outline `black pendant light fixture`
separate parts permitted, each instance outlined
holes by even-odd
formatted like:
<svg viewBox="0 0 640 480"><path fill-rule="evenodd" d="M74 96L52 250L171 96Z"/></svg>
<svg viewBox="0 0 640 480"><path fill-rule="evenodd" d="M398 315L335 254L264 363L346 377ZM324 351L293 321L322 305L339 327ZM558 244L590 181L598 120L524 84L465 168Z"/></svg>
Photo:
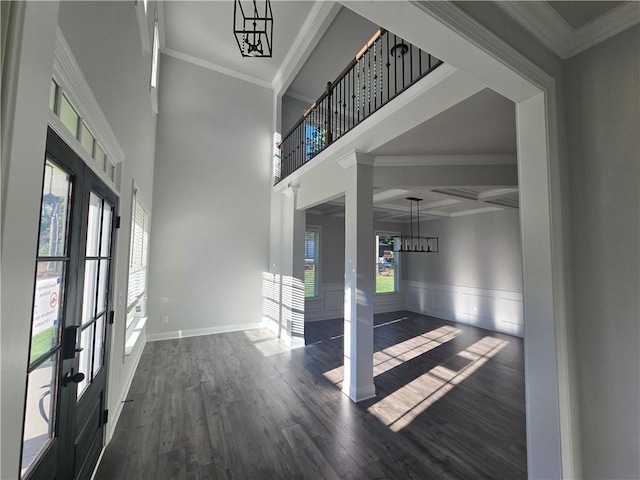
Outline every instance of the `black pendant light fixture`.
<svg viewBox="0 0 640 480"><path fill-rule="evenodd" d="M422 199L414 197L406 197L410 202L410 235L401 235L397 241L397 252L404 252L429 253L435 253L439 252L439 248L438 237L420 236L420 224L419 203ZM413 214L414 204L416 208L416 235L414 235Z"/></svg>
<svg viewBox="0 0 640 480"><path fill-rule="evenodd" d="M273 23L273 17L270 0L234 0L234 34L241 53L243 57L272 57Z"/></svg>

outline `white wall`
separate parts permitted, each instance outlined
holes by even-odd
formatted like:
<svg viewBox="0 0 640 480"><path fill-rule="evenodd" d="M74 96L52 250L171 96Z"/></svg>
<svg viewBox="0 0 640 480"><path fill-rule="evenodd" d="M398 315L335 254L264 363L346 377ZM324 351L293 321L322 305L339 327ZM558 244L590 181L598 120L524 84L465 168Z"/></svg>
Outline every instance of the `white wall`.
<svg viewBox="0 0 640 480"><path fill-rule="evenodd" d="M403 266L403 279L406 283L406 308L411 311L428 314L497 331L520 336L524 335L522 304L522 256L518 210L513 209L437 220L421 223L421 230L431 236L439 237L440 252L436 254L402 254Z"/></svg>
<svg viewBox="0 0 640 480"><path fill-rule="evenodd" d="M282 97L282 130L280 133L284 136L296 123L303 115L305 111L309 108L311 104L307 102L286 95Z"/></svg>
<svg viewBox="0 0 640 480"><path fill-rule="evenodd" d="M28 363L34 284L34 270L38 233L48 109L48 94L52 72L58 10L58 2L48 2L43 5L24 2L13 6L22 10L21 21L16 21L12 26L17 35L10 37L7 54L7 59L19 54L20 69L3 70L2 101L2 155L2 270L0 350L1 360L0 478L7 479L18 478L25 394L25 380Z"/></svg>
<svg viewBox="0 0 640 480"><path fill-rule="evenodd" d="M0 478L18 478L19 450L22 437L22 417L24 398L24 380L27 364L40 198L41 191L50 81L53 70L53 54L58 23L100 107L125 154L120 212L123 227L119 230L116 257L116 291L126 291L130 212L130 191L125 185L135 176L151 201L155 134L155 122L148 95L150 56L142 55L134 10L129 3L110 2L20 2L20 8L25 8L24 41L22 45L20 71L9 69L11 75L21 74L16 91L11 97L16 109L7 118L12 123L3 126L3 184L8 186L2 193L3 208L2 229L2 321L2 451ZM111 348L111 368L109 374L108 407L115 413L126 390L127 379L133 372L135 361L124 357L124 305L117 303ZM115 417L108 423L108 433L113 429ZM7 85L3 84L3 101Z"/></svg>
<svg viewBox="0 0 640 480"><path fill-rule="evenodd" d="M307 225L321 226L320 247L320 278L318 298L305 300L305 321L314 321L338 318L342 318L344 314L345 256L345 217L324 216L307 214L306 219ZM374 313L400 310L404 308L404 297L401 291L396 294L383 294L374 296ZM378 231L403 232L403 224L383 222L374 222L374 228ZM371 242L375 242L373 236Z"/></svg>
<svg viewBox="0 0 640 480"><path fill-rule="evenodd" d="M151 236L148 335L152 339L244 328L259 324L262 320L261 273L268 271L272 133L272 95L269 90L163 55L161 73L154 187L155 192ZM168 324L162 323L162 317L168 317Z"/></svg>
<svg viewBox="0 0 640 480"><path fill-rule="evenodd" d="M108 407L112 413L112 419L108 426L107 440L109 440L134 373L145 341L140 341L130 356L124 356L126 306L129 258L132 190L132 179L136 182L140 191L150 205L153 200L153 179L155 147L156 117L152 110L149 92L151 54L143 55L135 12L131 5L121 2L89 2L60 2L59 25L79 65L125 154L121 185L119 212L122 223L117 235L116 275L114 288L115 320L112 335L108 399ZM149 15L148 33L151 37L153 15ZM149 12L155 12L156 2L149 2Z"/></svg>
<svg viewBox="0 0 640 480"><path fill-rule="evenodd" d="M640 478L639 452L640 448L640 389L639 380L640 358L640 317L638 300L640 292L639 220L640 216L640 150L638 136L640 131L639 86L640 30L637 26L566 61L566 103L571 176L575 266L573 274L577 328L582 440L585 478Z"/></svg>

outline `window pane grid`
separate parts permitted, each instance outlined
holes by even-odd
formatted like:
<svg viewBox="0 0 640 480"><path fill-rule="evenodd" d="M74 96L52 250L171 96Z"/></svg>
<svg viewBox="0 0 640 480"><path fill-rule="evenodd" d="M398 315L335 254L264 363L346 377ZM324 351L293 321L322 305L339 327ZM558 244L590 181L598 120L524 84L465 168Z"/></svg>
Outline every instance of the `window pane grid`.
<svg viewBox="0 0 640 480"><path fill-rule="evenodd" d="M305 298L313 298L318 297L319 259L319 252L320 236L319 229L308 227L305 232L305 243L304 247L305 257L304 284L305 282Z"/></svg>
<svg viewBox="0 0 640 480"><path fill-rule="evenodd" d="M146 284L148 253L150 222L150 217L143 205L138 199L137 191L134 191L132 214L132 221L130 249L129 279L127 297L127 312L131 311L146 291Z"/></svg>
<svg viewBox="0 0 640 480"><path fill-rule="evenodd" d="M376 235L376 294L393 293L398 293L397 259L394 247L395 235L388 235Z"/></svg>

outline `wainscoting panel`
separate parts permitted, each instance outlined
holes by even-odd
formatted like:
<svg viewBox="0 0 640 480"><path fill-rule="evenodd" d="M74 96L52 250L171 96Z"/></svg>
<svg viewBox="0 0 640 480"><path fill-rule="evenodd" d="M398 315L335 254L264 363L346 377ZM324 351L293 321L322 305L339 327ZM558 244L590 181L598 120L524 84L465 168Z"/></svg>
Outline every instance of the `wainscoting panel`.
<svg viewBox="0 0 640 480"><path fill-rule="evenodd" d="M523 303L522 293L457 286L408 281L403 283L402 287L406 293L405 309L416 313L420 313L452 321L469 324L474 326L521 337L524 337Z"/></svg>
<svg viewBox="0 0 640 480"><path fill-rule="evenodd" d="M344 284L340 283L332 283L330 284L320 284L318 298L305 299L305 322L317 321L338 318L342 318L344 313ZM374 307L374 313L382 313L396 311L404 309L404 296L401 294L381 294L375 296L373 301Z"/></svg>

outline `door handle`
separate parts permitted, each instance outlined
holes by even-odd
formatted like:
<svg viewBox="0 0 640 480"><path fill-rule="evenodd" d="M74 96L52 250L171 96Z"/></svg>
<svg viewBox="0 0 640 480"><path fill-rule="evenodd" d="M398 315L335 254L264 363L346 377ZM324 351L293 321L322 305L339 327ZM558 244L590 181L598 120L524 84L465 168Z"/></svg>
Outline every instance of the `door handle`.
<svg viewBox="0 0 640 480"><path fill-rule="evenodd" d="M81 350L76 348L76 342L77 336L78 326L68 326L63 330L62 349L62 358L66 360L75 358L77 352Z"/></svg>
<svg viewBox="0 0 640 480"><path fill-rule="evenodd" d="M85 374L80 372L73 374L73 370L72 370L66 374L63 380L63 386L67 387L69 383L75 383L77 384L81 382L85 379Z"/></svg>

